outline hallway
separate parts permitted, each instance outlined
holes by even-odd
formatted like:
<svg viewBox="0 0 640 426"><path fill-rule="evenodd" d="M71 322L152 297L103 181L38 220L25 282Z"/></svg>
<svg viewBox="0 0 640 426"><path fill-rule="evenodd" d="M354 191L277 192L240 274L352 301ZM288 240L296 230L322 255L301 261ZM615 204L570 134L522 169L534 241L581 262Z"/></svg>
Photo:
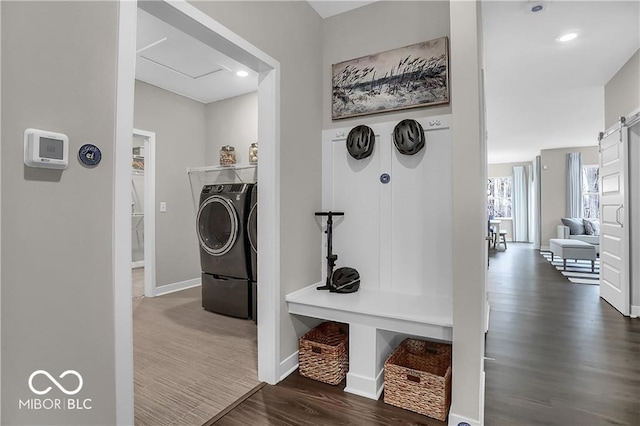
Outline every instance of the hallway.
<svg viewBox="0 0 640 426"><path fill-rule="evenodd" d="M586 425L640 425L640 319L625 318L599 297L599 285L572 284L550 265L531 244L510 244L506 252L491 251L488 285L491 308L490 325L486 340L486 387L485 424L491 426L514 425L556 425L561 426Z"/></svg>

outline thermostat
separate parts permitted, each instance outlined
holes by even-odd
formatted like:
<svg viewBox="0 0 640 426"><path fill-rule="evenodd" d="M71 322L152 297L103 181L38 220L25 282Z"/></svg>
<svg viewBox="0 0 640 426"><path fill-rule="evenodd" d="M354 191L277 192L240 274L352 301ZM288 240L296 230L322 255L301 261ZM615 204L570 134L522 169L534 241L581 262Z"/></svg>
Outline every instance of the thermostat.
<svg viewBox="0 0 640 426"><path fill-rule="evenodd" d="M68 158L69 144L68 137L64 134L30 128L25 130L24 137L24 161L25 165L32 167L54 169L66 169L68 166Z"/></svg>

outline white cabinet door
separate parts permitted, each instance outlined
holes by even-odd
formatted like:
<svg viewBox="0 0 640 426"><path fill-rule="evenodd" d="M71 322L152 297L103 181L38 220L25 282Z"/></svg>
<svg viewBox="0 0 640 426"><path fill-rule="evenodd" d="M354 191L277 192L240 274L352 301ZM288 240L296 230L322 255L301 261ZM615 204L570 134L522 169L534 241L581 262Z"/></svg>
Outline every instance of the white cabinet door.
<svg viewBox="0 0 640 426"><path fill-rule="evenodd" d="M628 316L630 312L629 255L629 243L628 208L628 196L625 187L628 181L627 141L628 128L623 126L618 129L607 133L600 141L600 185L601 189L600 212L601 229L600 242L600 296L624 315Z"/></svg>

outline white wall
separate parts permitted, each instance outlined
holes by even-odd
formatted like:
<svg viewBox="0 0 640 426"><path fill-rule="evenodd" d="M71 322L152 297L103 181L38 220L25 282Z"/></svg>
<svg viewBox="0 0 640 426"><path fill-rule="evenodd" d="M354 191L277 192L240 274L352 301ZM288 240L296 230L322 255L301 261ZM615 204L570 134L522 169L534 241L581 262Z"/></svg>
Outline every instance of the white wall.
<svg viewBox="0 0 640 426"><path fill-rule="evenodd" d="M583 165L593 165L599 163L597 146L585 147L566 148L546 150L541 150L541 248L545 250L549 249L549 239L556 238L557 233L556 227L561 224L561 218L566 217L566 199L567 195L566 182L566 177L567 163L566 154L574 152L582 152Z"/></svg>
<svg viewBox="0 0 640 426"><path fill-rule="evenodd" d="M453 252L453 356L452 403L449 425L456 425L464 420L474 426L483 424L484 412L484 342L486 267L486 149L484 119L481 79L481 69L483 65L482 26L479 2L465 1L452 1L450 5L451 36L452 133L453 145Z"/></svg>
<svg viewBox="0 0 640 426"><path fill-rule="evenodd" d="M2 2L2 243L2 424L21 425L96 425L115 424L114 301L113 240L116 50L118 4L113 2ZM74 398L91 399L91 410L19 410L19 400L36 397L27 387L30 374L39 369L47 370L55 378L68 369L78 370L84 380L84 387ZM25 168L23 161L23 132L29 126L68 134L70 143L69 168L61 172ZM102 162L95 168L84 168L76 158L79 146L92 142L102 150ZM66 397L57 388L47 395L52 398ZM38 385L49 384L45 377Z"/></svg>
<svg viewBox="0 0 640 426"><path fill-rule="evenodd" d="M199 278L201 272L198 243L196 231L194 205L186 168L206 165L205 160L206 123L205 118L206 108L204 104L136 80L135 95L134 128L156 133L156 287ZM167 212L160 213L159 202L167 202Z"/></svg>
<svg viewBox="0 0 640 426"><path fill-rule="evenodd" d="M238 163L248 163L249 144L258 142L258 100L257 91L235 97L207 104L205 113L206 127L205 162L209 165L219 165L219 151L222 146L227 145L234 146Z"/></svg>
<svg viewBox="0 0 640 426"><path fill-rule="evenodd" d="M638 50L612 78L605 86L605 128L608 128L615 124L621 116L625 116L635 111L640 105L640 50Z"/></svg>
<svg viewBox="0 0 640 426"><path fill-rule="evenodd" d="M322 234L312 213L321 207L321 162L307 160L321 158L322 74L322 20L306 2L244 2L192 2L196 7L279 62L281 67L280 117L281 121L280 173L281 189L280 209L281 215L281 289L280 320L281 361L298 350L297 336L307 327L301 327L298 320L289 315L284 296L321 279L320 251Z"/></svg>

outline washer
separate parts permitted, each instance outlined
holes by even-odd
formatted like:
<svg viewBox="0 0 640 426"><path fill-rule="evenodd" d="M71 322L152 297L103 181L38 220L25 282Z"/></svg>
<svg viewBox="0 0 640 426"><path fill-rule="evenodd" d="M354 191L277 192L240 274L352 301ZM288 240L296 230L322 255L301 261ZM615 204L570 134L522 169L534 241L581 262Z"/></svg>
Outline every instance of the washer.
<svg viewBox="0 0 640 426"><path fill-rule="evenodd" d="M197 234L199 242L202 273L202 305L206 310L240 318L251 318L251 303L250 258L246 228L252 184L219 184L217 185L205 185L201 191L200 205L197 215Z"/></svg>
<svg viewBox="0 0 640 426"><path fill-rule="evenodd" d="M246 243L246 230L245 225L248 217L249 203L252 185L244 184L220 184L218 185L205 185L202 190L199 209L197 215L197 234L200 246L200 253L202 272L217 275L236 278L250 279L249 264L249 254Z"/></svg>
<svg viewBox="0 0 640 426"><path fill-rule="evenodd" d="M252 187L250 202L250 208L247 223L247 229L248 245L250 253L250 266L252 289L251 295L252 307L252 319L257 322L257 283L258 279L257 266L257 221L258 207L257 203L258 193L258 189L257 184Z"/></svg>

